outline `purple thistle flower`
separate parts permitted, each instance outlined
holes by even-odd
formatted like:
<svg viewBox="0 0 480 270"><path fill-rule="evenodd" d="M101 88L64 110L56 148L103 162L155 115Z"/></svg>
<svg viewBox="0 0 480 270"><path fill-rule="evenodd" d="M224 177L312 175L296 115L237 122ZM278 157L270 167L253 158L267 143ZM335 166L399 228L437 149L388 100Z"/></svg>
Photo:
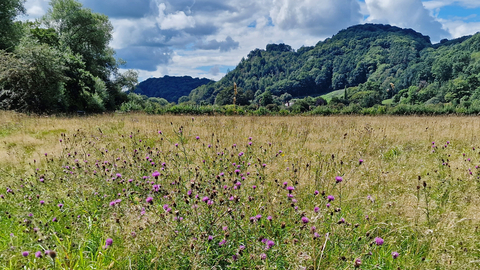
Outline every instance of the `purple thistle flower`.
<svg viewBox="0 0 480 270"><path fill-rule="evenodd" d="M157 171L156 171L152 173L152 176L156 178L158 178L159 175L160 177L160 173Z"/></svg>
<svg viewBox="0 0 480 270"><path fill-rule="evenodd" d="M332 205L329 203L327 203L326 206L328 208Z"/></svg>
<svg viewBox="0 0 480 270"><path fill-rule="evenodd" d="M29 253L28 251L24 251L23 253L22 251L22 256L25 257L26 257L30 254Z"/></svg>
<svg viewBox="0 0 480 270"><path fill-rule="evenodd" d="M271 248L275 245L274 241L270 240L268 240L266 244L266 250L267 250Z"/></svg>
<svg viewBox="0 0 480 270"><path fill-rule="evenodd" d="M212 241L213 240L213 236L211 235L208 236L208 241Z"/></svg>
<svg viewBox="0 0 480 270"><path fill-rule="evenodd" d="M315 207L314 210L315 213L318 213L320 209L318 208L320 207Z"/></svg>
<svg viewBox="0 0 480 270"><path fill-rule="evenodd" d="M365 161L363 159L359 159L359 165L360 165Z"/></svg>
<svg viewBox="0 0 480 270"><path fill-rule="evenodd" d="M315 240L316 238L320 238L320 235L316 232L314 232L314 236Z"/></svg>
<svg viewBox="0 0 480 270"><path fill-rule="evenodd" d="M244 155L244 152L241 152L237 155L240 157Z"/></svg>
<svg viewBox="0 0 480 270"><path fill-rule="evenodd" d="M238 259L238 255L236 254L232 256L232 259L235 261L239 260Z"/></svg>
<svg viewBox="0 0 480 270"><path fill-rule="evenodd" d="M42 199L39 203L42 205L45 203Z"/></svg>
<svg viewBox="0 0 480 270"><path fill-rule="evenodd" d="M265 253L264 253L260 254L261 261L262 260L266 260L267 256Z"/></svg>
<svg viewBox="0 0 480 270"><path fill-rule="evenodd" d="M60 203L61 204L56 205L60 208L62 208L64 205Z"/></svg>
<svg viewBox="0 0 480 270"><path fill-rule="evenodd" d="M55 216L52 220L53 222L57 222L58 221L56 217Z"/></svg>
<svg viewBox="0 0 480 270"><path fill-rule="evenodd" d="M354 267L357 268L361 266L362 264L362 262L360 258L356 258L354 262Z"/></svg>
<svg viewBox="0 0 480 270"><path fill-rule="evenodd" d="M224 239L220 241L218 245L221 246L223 246L226 242L226 240Z"/></svg>
<svg viewBox="0 0 480 270"><path fill-rule="evenodd" d="M378 237L377 236L374 240L376 244L376 245L380 246L384 244L384 240L382 238Z"/></svg>
<svg viewBox="0 0 480 270"><path fill-rule="evenodd" d="M292 186L288 186L286 189L289 191L292 191L296 189Z"/></svg>
<svg viewBox="0 0 480 270"><path fill-rule="evenodd" d="M271 221L272 220L272 216L269 216L268 215L267 220Z"/></svg>
<svg viewBox="0 0 480 270"><path fill-rule="evenodd" d="M151 197L147 197L146 200L146 202L152 204L153 202L153 198Z"/></svg>
<svg viewBox="0 0 480 270"><path fill-rule="evenodd" d="M306 217L304 215L301 219L304 224L307 224L309 221L310 220Z"/></svg>
<svg viewBox="0 0 480 270"><path fill-rule="evenodd" d="M117 173L116 176L117 178L121 178L123 176L119 173Z"/></svg>
<svg viewBox="0 0 480 270"><path fill-rule="evenodd" d="M398 252L393 252L391 253L393 258L394 259L398 258L399 254Z"/></svg>
<svg viewBox="0 0 480 270"><path fill-rule="evenodd" d="M198 136L196 136L196 140L199 140L201 138Z"/></svg>
<svg viewBox="0 0 480 270"><path fill-rule="evenodd" d="M328 195L327 198L329 202L332 201L336 200L334 199L336 198L332 195Z"/></svg>
<svg viewBox="0 0 480 270"><path fill-rule="evenodd" d="M240 245L239 248L240 252L241 251L245 249L245 246L244 245Z"/></svg>
<svg viewBox="0 0 480 270"><path fill-rule="evenodd" d="M317 190L315 190L314 193L315 196L319 194L319 191Z"/></svg>
<svg viewBox="0 0 480 270"><path fill-rule="evenodd" d="M107 247L112 245L113 243L113 239L109 238L107 238L105 243L105 247L106 245Z"/></svg>
<svg viewBox="0 0 480 270"><path fill-rule="evenodd" d="M42 258L42 252L41 251L37 251L35 254L35 257L38 258Z"/></svg>
<svg viewBox="0 0 480 270"><path fill-rule="evenodd" d="M341 176L337 176L335 177L336 183L339 183L343 181L343 178Z"/></svg>
<svg viewBox="0 0 480 270"><path fill-rule="evenodd" d="M209 199L209 197L207 196L203 197L202 200L203 202L207 202Z"/></svg>

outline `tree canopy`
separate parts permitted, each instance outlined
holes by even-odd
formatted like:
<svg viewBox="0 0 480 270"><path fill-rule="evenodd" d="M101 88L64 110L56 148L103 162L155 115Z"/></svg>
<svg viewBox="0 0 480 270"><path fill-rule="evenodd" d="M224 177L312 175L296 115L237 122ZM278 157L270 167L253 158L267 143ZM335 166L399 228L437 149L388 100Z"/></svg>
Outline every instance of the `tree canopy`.
<svg viewBox="0 0 480 270"><path fill-rule="evenodd" d="M108 46L112 38L113 28L106 15L95 13L75 0L52 0L50 4L51 8L42 19L34 23L29 22L25 23L15 22L13 14L9 19L12 25L21 25L22 34L15 46L0 50L0 60L3 64L0 70L0 108L22 111L41 113L85 111L98 112L117 109L127 98L124 90L131 88L137 83L137 72L129 71L120 74L119 69L121 62L114 58L115 51ZM23 11L23 1L15 1L19 5L9 8L17 13ZM10 37L19 31L9 30Z"/></svg>

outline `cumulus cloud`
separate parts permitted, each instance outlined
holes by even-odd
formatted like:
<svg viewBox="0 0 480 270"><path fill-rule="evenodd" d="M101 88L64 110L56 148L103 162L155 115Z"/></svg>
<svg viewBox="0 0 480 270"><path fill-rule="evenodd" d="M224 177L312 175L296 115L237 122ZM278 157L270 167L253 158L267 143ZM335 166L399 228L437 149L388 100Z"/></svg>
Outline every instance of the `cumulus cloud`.
<svg viewBox="0 0 480 270"><path fill-rule="evenodd" d="M164 3L160 3L158 7L159 13L158 17L156 19L158 25L160 29L165 30L171 29L176 30L180 30L186 28L191 28L195 26L195 20L192 16L188 16L182 11L178 11L174 13L165 13L167 7Z"/></svg>
<svg viewBox="0 0 480 270"><path fill-rule="evenodd" d="M450 35L443 27L441 23L431 16L429 11L425 8L420 0L405 0L401 1L395 0L366 0L365 2L370 15L367 19L368 22L379 23L386 23L405 28L411 28L425 35L429 35L433 41L438 41L443 38L450 37Z"/></svg>
<svg viewBox="0 0 480 270"><path fill-rule="evenodd" d="M123 48L116 50L117 56L123 59L127 59L126 68L131 69L140 69L150 71L155 71L159 65L166 65L171 62L172 58L173 51L166 47L160 47L134 46Z"/></svg>
<svg viewBox="0 0 480 270"><path fill-rule="evenodd" d="M236 49L239 47L239 42L234 41L229 35L225 40L226 41L221 41L213 40L206 42L201 41L195 45L195 48L206 50L215 50L219 49L221 53L222 52L227 52L231 50Z"/></svg>
<svg viewBox="0 0 480 270"><path fill-rule="evenodd" d="M303 1L291 0L273 0L273 7L270 12L270 17L272 18L273 24L287 30L294 29L306 30L313 34L320 34L331 33L351 25L360 23L363 17L360 11L360 3L356 0L338 0L334 1L328 0L307 0Z"/></svg>

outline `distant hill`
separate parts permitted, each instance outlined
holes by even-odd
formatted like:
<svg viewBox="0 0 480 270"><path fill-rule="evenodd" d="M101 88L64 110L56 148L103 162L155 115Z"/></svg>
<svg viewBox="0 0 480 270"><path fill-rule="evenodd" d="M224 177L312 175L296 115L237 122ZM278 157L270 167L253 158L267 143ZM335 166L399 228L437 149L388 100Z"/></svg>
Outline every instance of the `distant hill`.
<svg viewBox="0 0 480 270"><path fill-rule="evenodd" d="M413 104L429 102L434 103L458 103L480 98L480 34L452 40L443 40L437 44L432 44L429 37L410 29L404 29L388 25L374 24L364 24L350 27L323 41L319 42L314 46L301 48L296 51L286 44L268 44L265 49L255 49L242 59L235 69L226 74L220 81L198 87L189 94L190 102L200 104L233 104L233 83L238 85L237 105L240 99L242 104L253 102L257 104L265 103L262 99L271 94L278 104L285 98L322 95L337 90L347 89L342 102L346 104L356 102L363 107L378 104L387 99L391 99L396 103L403 102Z"/></svg>
<svg viewBox="0 0 480 270"><path fill-rule="evenodd" d="M215 81L204 78L193 78L189 76L178 77L172 76L165 76L161 78L150 78L144 81L139 83L135 88L134 93L145 95L149 97L156 97L163 98L170 102L177 102L181 96L188 96L192 90L200 86L210 83Z"/></svg>

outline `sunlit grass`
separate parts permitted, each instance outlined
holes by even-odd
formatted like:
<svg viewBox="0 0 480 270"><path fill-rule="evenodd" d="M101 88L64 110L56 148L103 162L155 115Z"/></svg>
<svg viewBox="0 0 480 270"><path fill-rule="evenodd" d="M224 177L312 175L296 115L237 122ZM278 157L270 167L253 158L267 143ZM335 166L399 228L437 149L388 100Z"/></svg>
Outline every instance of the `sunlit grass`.
<svg viewBox="0 0 480 270"><path fill-rule="evenodd" d="M106 115L75 118L33 117L1 112L0 137L0 268L5 269L221 269L354 269L475 269L480 267L478 236L480 182L478 177L480 121L472 117L215 117L124 115ZM55 256L45 254L45 250L54 250Z"/></svg>

